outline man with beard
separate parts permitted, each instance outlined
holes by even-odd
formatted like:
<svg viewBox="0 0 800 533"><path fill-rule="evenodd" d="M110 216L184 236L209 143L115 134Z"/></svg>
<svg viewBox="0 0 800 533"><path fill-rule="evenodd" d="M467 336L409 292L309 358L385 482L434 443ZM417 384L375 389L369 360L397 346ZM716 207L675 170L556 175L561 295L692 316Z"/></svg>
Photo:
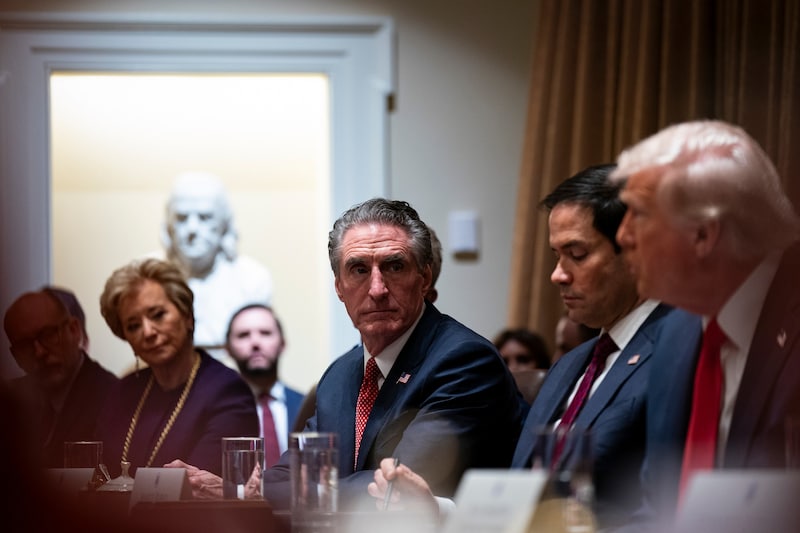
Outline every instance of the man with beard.
<svg viewBox="0 0 800 533"><path fill-rule="evenodd" d="M267 467L273 465L287 448L289 432L300 408L303 398L303 394L286 386L278 380L278 360L285 346L282 327L272 309L262 304L250 304L235 312L229 323L226 336L226 349L237 365L242 376L251 388L256 399L259 417L261 422L261 435L265 440L265 450Z"/></svg>

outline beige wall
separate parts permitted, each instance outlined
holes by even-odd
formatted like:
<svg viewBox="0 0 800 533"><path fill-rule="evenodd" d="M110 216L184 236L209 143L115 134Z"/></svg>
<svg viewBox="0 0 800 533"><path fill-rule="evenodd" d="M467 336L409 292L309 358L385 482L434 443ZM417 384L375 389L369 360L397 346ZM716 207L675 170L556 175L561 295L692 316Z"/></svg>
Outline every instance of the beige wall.
<svg viewBox="0 0 800 533"><path fill-rule="evenodd" d="M106 74L71 72L51 76L53 282L73 290L85 307L92 356L120 376L134 366L130 346L113 336L99 314L98 298L111 271L135 258L163 254L160 238L167 197L176 175L191 169L217 174L227 189L239 238L238 253L256 259L270 271L274 286L272 303L285 325L287 345L281 367L289 384L306 391L329 362L328 307L320 297L331 283L324 236L328 225L329 144L329 87L325 75L194 75ZM320 299L320 305L307 304Z"/></svg>
<svg viewBox="0 0 800 533"><path fill-rule="evenodd" d="M219 14L226 17L288 15L384 15L394 17L397 37L397 107L389 122L391 196L409 201L438 233L446 250L443 271L439 284L439 307L489 338L505 324L516 187L524 128L535 1L531 0L368 0L308 0L214 1L143 0L85 1L59 0L4 0L2 11L115 12L185 13L192 16ZM447 213L465 209L477 211L482 218L481 253L478 262L458 263L448 254Z"/></svg>

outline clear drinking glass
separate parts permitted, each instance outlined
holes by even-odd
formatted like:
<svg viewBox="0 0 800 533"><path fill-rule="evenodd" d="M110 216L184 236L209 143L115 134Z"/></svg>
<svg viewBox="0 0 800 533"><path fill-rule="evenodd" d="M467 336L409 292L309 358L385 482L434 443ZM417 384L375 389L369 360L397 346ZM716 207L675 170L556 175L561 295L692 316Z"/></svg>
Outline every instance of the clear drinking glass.
<svg viewBox="0 0 800 533"><path fill-rule="evenodd" d="M264 439L259 437L233 437L222 439L222 463L223 497L227 499L263 499L263 471L265 467Z"/></svg>
<svg viewBox="0 0 800 533"><path fill-rule="evenodd" d="M292 528L293 532L314 533L335 530L335 515L338 503L338 434L331 433L303 432L305 433L291 433L289 441L289 451L290 455Z"/></svg>

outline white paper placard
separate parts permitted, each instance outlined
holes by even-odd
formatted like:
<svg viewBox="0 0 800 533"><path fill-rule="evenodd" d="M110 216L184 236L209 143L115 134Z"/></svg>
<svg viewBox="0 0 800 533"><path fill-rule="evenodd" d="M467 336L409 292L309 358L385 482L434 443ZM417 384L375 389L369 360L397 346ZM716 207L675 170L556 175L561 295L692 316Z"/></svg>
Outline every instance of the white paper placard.
<svg viewBox="0 0 800 533"><path fill-rule="evenodd" d="M175 501L191 499L191 489L185 468L146 468L137 468L133 489L130 500L130 509L140 502L152 502Z"/></svg>
<svg viewBox="0 0 800 533"><path fill-rule="evenodd" d="M526 470L491 469L471 469L465 473L459 485L454 499L456 507L451 513L444 526L443 533L525 533L528 524L533 515L547 480L546 474L540 471Z"/></svg>
<svg viewBox="0 0 800 533"><path fill-rule="evenodd" d="M94 474L95 468L49 468L47 472L48 481L54 490L68 492L78 492L88 489L88 485Z"/></svg>
<svg viewBox="0 0 800 533"><path fill-rule="evenodd" d="M797 499L800 492L800 470L758 469L724 469L697 473L690 482L685 502L679 508L676 531L681 532L727 533L744 531L777 532L795 531L800 521L800 506Z"/></svg>

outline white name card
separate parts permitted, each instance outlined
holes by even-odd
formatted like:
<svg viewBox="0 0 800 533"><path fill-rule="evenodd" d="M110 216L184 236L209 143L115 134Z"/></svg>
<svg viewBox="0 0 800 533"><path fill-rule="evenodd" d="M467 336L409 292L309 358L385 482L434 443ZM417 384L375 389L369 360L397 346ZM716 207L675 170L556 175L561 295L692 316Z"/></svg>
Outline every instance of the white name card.
<svg viewBox="0 0 800 533"><path fill-rule="evenodd" d="M130 509L140 502L152 502L175 501L191 499L192 494L186 470L182 468L137 468L133 489L130 500Z"/></svg>
<svg viewBox="0 0 800 533"><path fill-rule="evenodd" d="M486 469L471 469L464 474L454 497L456 508L451 513L444 526L443 533L525 533L547 481L545 472L528 470Z"/></svg>

